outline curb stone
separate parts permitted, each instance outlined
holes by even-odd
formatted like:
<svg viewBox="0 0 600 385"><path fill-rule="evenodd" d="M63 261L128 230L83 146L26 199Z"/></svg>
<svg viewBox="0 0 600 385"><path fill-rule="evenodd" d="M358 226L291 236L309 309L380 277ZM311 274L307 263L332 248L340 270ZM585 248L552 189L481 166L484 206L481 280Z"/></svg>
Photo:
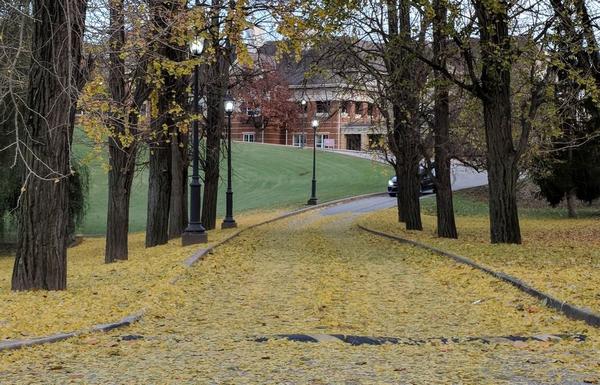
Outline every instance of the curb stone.
<svg viewBox="0 0 600 385"><path fill-rule="evenodd" d="M122 327L128 326L138 321L142 318L144 314L144 310L125 317L119 321L112 323L99 324L95 325L91 328L91 331L99 331L106 332Z"/></svg>
<svg viewBox="0 0 600 385"><path fill-rule="evenodd" d="M12 350L30 346L38 345L62 341L77 336L97 332L107 332L119 328L128 326L138 321L143 317L145 310L143 309L135 313L129 315L118 321L111 323L107 323L94 325L88 329L65 333L59 333L48 336L31 338L30 339L8 340L0 342L0 352L7 350ZM244 228L237 231L221 241L207 248L198 250L184 261L185 266L189 268L202 259L216 248L230 241L238 236L242 233L251 229L306 212L326 207L361 199L386 195L386 192L380 193L372 193L349 197L331 201L316 205L295 210L256 224ZM169 282L174 285L182 276L177 276Z"/></svg>
<svg viewBox="0 0 600 385"><path fill-rule="evenodd" d="M91 327L91 328L69 333L59 333L44 337L40 337L29 339L11 340L0 342L0 351L7 350L12 350L30 346L38 345L62 341L74 337L100 331L105 332L122 327L131 325L141 319L143 315L143 311L141 312L127 316L120 320L112 323L98 324Z"/></svg>
<svg viewBox="0 0 600 385"><path fill-rule="evenodd" d="M235 232L221 241L207 248L201 249L198 250L184 261L185 267L190 267L204 258L208 254L212 253L214 249L230 241L245 232L260 226L266 225L284 219L307 212L317 210L322 208L350 202L357 200L380 196L384 196L388 194L384 192L382 193L373 193L344 198L323 203L295 210L267 220L262 222L251 225ZM181 277L176 277L170 283L176 283Z"/></svg>
<svg viewBox="0 0 600 385"><path fill-rule="evenodd" d="M490 268L479 264L471 259L439 249L419 242L371 229L361 225L357 225L361 230L383 237L403 243L409 244L452 259L459 263L465 264L479 270L491 275L499 279L511 284L520 290L542 301L545 306L559 311L569 318L583 321L589 325L596 327L600 327L600 314L595 313L591 310L578 307L556 298L533 287L527 283L517 278L505 273L493 270Z"/></svg>

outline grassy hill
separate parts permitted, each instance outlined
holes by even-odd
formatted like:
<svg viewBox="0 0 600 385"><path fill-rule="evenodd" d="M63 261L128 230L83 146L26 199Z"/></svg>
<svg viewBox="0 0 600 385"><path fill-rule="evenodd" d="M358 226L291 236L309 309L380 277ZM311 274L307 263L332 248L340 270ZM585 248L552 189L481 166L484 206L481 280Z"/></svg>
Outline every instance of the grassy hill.
<svg viewBox="0 0 600 385"><path fill-rule="evenodd" d="M235 143L232 148L234 205L234 212L268 208L297 207L302 206L310 196L312 165L312 151L308 149L301 149L250 143ZM333 153L318 151L317 156L317 196L321 202L354 195L381 191L385 191L387 178L394 173L390 167L371 161ZM101 234L105 233L107 200L107 176L105 160L94 160L89 164L90 178L89 206L85 220L79 231L85 234ZM130 230L134 232L145 230L147 198L147 170L141 170L134 179L131 207ZM220 189L219 216L224 214L226 162L222 161L222 181ZM81 157L91 150L80 135L74 151Z"/></svg>

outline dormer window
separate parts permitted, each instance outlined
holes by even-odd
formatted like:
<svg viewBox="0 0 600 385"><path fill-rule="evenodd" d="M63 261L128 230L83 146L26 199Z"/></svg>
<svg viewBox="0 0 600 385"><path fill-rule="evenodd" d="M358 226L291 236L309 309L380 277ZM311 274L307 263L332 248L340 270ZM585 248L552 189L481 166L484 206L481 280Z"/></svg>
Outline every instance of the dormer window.
<svg viewBox="0 0 600 385"><path fill-rule="evenodd" d="M350 103L351 102L344 101L342 102L341 103L341 107L340 109L341 113L347 115L349 113Z"/></svg>
<svg viewBox="0 0 600 385"><path fill-rule="evenodd" d="M355 102L355 115L360 116L364 115L363 114L362 107L362 102Z"/></svg>
<svg viewBox="0 0 600 385"><path fill-rule="evenodd" d="M316 110L317 114L328 114L330 109L330 102L328 101L317 101L316 104Z"/></svg>

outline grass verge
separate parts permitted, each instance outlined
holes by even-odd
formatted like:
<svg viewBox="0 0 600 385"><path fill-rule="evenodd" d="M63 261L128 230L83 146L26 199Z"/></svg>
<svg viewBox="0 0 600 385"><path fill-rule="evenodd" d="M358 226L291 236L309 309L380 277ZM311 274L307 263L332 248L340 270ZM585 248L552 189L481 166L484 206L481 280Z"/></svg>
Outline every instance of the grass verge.
<svg viewBox="0 0 600 385"><path fill-rule="evenodd" d="M234 143L232 148L234 205L235 213L256 210L270 210L274 208L296 208L304 205L310 196L312 173L312 151L294 148L250 143ZM317 151L317 196L321 202L357 195L385 191L387 180L393 172L389 166L363 159L329 152ZM92 234L101 235L105 233L108 192L106 167L108 162L99 155L95 157L90 155L90 146L82 136L78 134L78 143L75 147L76 155L83 158L89 156L90 186L88 201L89 206L84 221L79 230L82 234ZM130 208L130 232L144 231L146 224L147 196L147 169L141 167L134 180ZM224 177L219 190L218 216L224 215L225 207L225 182ZM221 176L226 176L226 162L222 161Z"/></svg>

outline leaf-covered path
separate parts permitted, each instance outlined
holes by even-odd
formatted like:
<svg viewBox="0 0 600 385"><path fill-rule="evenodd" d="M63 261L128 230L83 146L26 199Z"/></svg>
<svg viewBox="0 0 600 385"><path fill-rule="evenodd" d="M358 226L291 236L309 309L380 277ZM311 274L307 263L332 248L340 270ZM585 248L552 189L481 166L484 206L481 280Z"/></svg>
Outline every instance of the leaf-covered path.
<svg viewBox="0 0 600 385"><path fill-rule="evenodd" d="M126 329L101 335L91 335L56 344L0 354L0 383L101 383L285 384L512 383L535 384L558 383L575 384L600 380L600 334L581 323L568 320L508 285L466 267L422 251L361 233L354 226L355 214L337 210L325 215L314 212L252 230L217 251L192 269L169 290L154 300L143 321ZM436 341L418 345L353 346L336 341L313 343L292 342L272 337L278 334L343 334L426 339L434 337L464 337L580 333L588 335L586 342L571 341L486 344L476 341L445 345ZM270 337L267 342L255 342L260 337Z"/></svg>

